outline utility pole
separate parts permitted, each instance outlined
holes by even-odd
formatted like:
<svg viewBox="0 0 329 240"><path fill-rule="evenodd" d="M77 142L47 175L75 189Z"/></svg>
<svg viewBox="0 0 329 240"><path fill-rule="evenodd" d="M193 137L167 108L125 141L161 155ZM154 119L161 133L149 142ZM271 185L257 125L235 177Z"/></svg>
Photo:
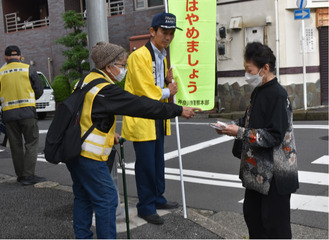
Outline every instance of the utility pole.
<svg viewBox="0 0 329 240"><path fill-rule="evenodd" d="M106 0L86 0L87 18L88 43L89 52L91 52L91 48L98 42L100 41L104 41L108 42L109 40L108 27L107 17L106 4ZM94 62L90 61L91 68L93 68Z"/></svg>
<svg viewBox="0 0 329 240"><path fill-rule="evenodd" d="M86 0L87 20L88 42L89 54L93 46L98 42L102 41L109 42L108 26L107 17L106 0ZM118 190L118 186L117 164L117 160L115 159L111 173L112 178L115 185ZM117 207L117 212L116 210L117 216L122 214L122 209L120 203L120 196L118 191L118 201L119 203ZM91 69L94 68L94 63L90 58L90 65Z"/></svg>

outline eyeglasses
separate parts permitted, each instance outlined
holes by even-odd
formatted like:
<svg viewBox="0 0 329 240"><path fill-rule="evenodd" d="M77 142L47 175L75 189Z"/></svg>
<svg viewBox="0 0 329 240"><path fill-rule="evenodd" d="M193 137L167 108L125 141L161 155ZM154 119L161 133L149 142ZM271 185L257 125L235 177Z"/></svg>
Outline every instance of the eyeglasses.
<svg viewBox="0 0 329 240"><path fill-rule="evenodd" d="M117 65L122 67L126 69L127 68L127 64L124 64L114 63L114 65Z"/></svg>

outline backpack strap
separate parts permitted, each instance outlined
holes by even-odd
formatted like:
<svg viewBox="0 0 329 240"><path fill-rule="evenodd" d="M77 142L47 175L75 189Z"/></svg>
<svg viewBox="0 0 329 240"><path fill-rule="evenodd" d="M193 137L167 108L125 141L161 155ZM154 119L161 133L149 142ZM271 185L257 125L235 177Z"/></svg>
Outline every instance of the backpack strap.
<svg viewBox="0 0 329 240"><path fill-rule="evenodd" d="M102 78L98 78L98 79L93 80L83 87L82 89L85 93L85 94L91 89L95 86L101 83L105 83L109 82L107 81L106 80ZM83 78L82 81L83 83Z"/></svg>
<svg viewBox="0 0 329 240"><path fill-rule="evenodd" d="M103 83L107 82L106 80L102 78L98 78L90 82L80 90L84 92L83 96L85 96L87 92L95 86L101 83ZM81 145L84 141L88 136L94 129L95 127L93 123L92 125L85 133L82 137L81 140ZM83 101L81 101L78 108L76 110L76 114L77 114L80 108L81 104L83 104ZM79 82L79 83L76 89L78 89L80 82L81 82L80 88L83 82L84 78L82 78Z"/></svg>

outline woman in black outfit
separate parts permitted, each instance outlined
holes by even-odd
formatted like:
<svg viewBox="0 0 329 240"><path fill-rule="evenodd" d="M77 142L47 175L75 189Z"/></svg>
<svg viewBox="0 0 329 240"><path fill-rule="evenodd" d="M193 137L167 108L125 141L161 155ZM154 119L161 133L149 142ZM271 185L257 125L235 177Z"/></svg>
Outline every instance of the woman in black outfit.
<svg viewBox="0 0 329 240"><path fill-rule="evenodd" d="M286 91L279 83L274 74L275 70L275 63L276 59L272 51L269 47L257 42L253 42L246 46L244 57L244 66L246 71L245 75L247 83L255 88L252 94L250 104L247 109L244 117L235 121L235 124L229 125L222 130L215 130L220 134L224 134L235 137L242 140L242 148L240 170L239 176L243 185L246 189L243 207L244 216L249 232L250 238L292 238L290 220L290 196L299 188L298 178L295 139L293 131L293 117L292 107Z"/></svg>

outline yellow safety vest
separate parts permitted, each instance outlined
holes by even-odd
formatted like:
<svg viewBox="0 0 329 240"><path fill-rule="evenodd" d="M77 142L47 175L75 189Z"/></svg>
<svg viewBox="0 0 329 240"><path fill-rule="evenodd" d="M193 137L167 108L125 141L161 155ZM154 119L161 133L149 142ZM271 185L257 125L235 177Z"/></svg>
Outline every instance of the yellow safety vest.
<svg viewBox="0 0 329 240"><path fill-rule="evenodd" d="M129 57L127 62L128 68L125 84L125 90L135 95L140 96L146 96L152 99L157 100L164 102L168 102L168 99L161 100L162 94L162 89L158 86L155 85L154 80L152 60L151 54L147 48L143 46L132 53ZM140 142L141 141L149 141L156 140L156 133L155 120L151 119L142 118L126 116L123 116L122 130L121 135L127 140ZM170 119L165 119L167 120L163 120L164 129L167 136L171 134ZM167 73L167 63L165 58L165 76Z"/></svg>
<svg viewBox="0 0 329 240"><path fill-rule="evenodd" d="M103 132L95 128L88 136L85 140L82 145L82 150L80 155L94 160L101 161L107 161L109 155L111 151L114 144L114 139L116 123L116 116L114 116L114 122L109 132ZM89 91L87 93L84 100L83 107L80 119L81 138L84 134L93 124L91 115L93 103L96 96L102 88L109 85L113 82L105 77L106 80L112 82L98 84ZM83 84L87 84L93 80L99 78L105 78L100 73L92 72L85 77Z"/></svg>
<svg viewBox="0 0 329 240"><path fill-rule="evenodd" d="M0 91L0 98L2 109L2 111L6 111L19 108L26 107L35 107L36 105L35 94L30 82L29 75L29 65L23 63L17 62L13 62L6 65L0 69L0 82L1 86Z"/></svg>

